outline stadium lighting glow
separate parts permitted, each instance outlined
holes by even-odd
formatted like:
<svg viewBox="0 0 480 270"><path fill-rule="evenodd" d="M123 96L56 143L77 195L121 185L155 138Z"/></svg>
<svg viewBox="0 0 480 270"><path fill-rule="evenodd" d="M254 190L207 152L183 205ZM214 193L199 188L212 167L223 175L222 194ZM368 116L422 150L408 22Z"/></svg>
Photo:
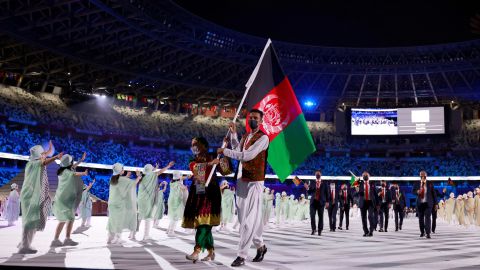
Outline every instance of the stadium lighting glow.
<svg viewBox="0 0 480 270"><path fill-rule="evenodd" d="M99 97L101 95L97 94L92 94L96 97Z"/></svg>
<svg viewBox="0 0 480 270"><path fill-rule="evenodd" d="M312 107L316 105L316 103L312 101L308 100L304 102L304 105L308 107Z"/></svg>

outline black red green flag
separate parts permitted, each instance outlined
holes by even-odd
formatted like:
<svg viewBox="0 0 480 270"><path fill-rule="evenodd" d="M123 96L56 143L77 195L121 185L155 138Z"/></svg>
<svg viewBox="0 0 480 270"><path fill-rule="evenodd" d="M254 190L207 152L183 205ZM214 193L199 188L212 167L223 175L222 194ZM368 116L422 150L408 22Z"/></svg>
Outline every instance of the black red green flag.
<svg viewBox="0 0 480 270"><path fill-rule="evenodd" d="M261 129L268 135L270 142L268 153L268 162L282 182L312 153L316 150L313 140L303 113L290 82L279 63L276 53L270 40L268 40L261 57L247 84L248 93L246 97L246 107L249 109L258 109L264 112L264 119ZM250 128L247 120L247 132Z"/></svg>

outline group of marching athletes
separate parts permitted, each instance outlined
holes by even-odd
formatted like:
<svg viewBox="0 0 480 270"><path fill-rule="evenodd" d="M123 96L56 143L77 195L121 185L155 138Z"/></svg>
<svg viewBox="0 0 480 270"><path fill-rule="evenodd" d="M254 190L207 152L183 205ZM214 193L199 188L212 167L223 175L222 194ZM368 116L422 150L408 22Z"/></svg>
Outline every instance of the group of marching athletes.
<svg viewBox="0 0 480 270"><path fill-rule="evenodd" d="M202 136L191 139L191 151L193 156L189 165L192 176L183 176L179 171L174 171L168 201L168 212L170 223L166 233L173 235L177 222L181 220L181 226L188 230L195 230L195 243L192 254L186 254L186 259L197 262L201 252L206 250L209 254L201 261L215 261L215 249L212 228L219 225L219 230L228 230L226 225L232 221L236 212L238 219L234 227L239 227L239 239L237 256L231 265L235 267L244 265L252 242L257 249L253 262L262 262L267 251L263 238L264 227L268 226L273 212L279 225L286 220L305 221L310 218L312 234L322 234L324 208L328 211L330 231L341 230L344 216L347 230L349 229L350 208L355 207L354 198L360 208L364 237L372 236L376 226L380 225L379 232L388 231L388 212L393 205L396 230L401 230L404 215L405 195L394 182L389 188L383 180L378 188L366 171L350 186L322 180L320 169L315 172L316 179L305 185L306 195L301 195L298 202L293 198L287 199L286 194L277 194L264 187L266 161L269 139L260 129L263 119L263 113L253 108L249 115L250 131L238 140L235 124L229 124L229 135L225 140L226 148L218 148L215 154L208 152L209 144ZM77 168L85 158L85 154L78 162L74 162L73 157L63 153L50 157L53 148L52 143L46 152L41 145L30 148L30 157L25 170L25 177L20 196L23 231L18 253L31 254L38 252L31 245L35 232L44 230L51 202L46 167L56 159L60 159L59 180L53 211L58 221L51 247L79 245L70 238L76 210L80 205L83 227L88 226L92 207L89 192L94 182L86 186L80 178L89 172L76 172ZM122 244L121 232L130 231L130 239L135 240L138 227L143 219L145 230L143 241L151 241L150 230L152 226L157 226L164 213L164 192L168 183L158 183L158 176L173 166L175 162L171 162L164 168L160 169L149 164L145 165L142 171L136 171L134 180L131 172L125 172L123 164L115 163L112 167L108 199L109 213L107 227L109 244ZM437 211L449 221L451 204L448 200L440 208L437 199L439 192L435 190L431 181L427 181L426 172L422 171L420 175L421 181L415 185L414 192L417 196L417 206L421 235L430 238L430 233L435 230ZM454 206L458 222L463 225L462 214L467 217L470 224L480 216L480 189L472 203L471 196L464 200L457 199ZM231 159L240 160L236 175L236 190L231 189L226 181L218 184L216 171L223 175L232 174ZM182 183L187 177L191 177L193 183L188 188ZM66 226L66 239L60 242L60 234ZM340 208L340 226L336 228L336 215ZM17 187L12 186L12 193L18 197ZM316 215L320 216L317 226ZM467 213L461 211L466 208Z"/></svg>
<svg viewBox="0 0 480 270"><path fill-rule="evenodd" d="M220 225L220 229L226 229L226 224L232 221L236 208L240 238L238 246L237 258L231 263L233 267L244 265L252 242L258 250L252 262L261 262L268 250L263 240L263 197L267 150L269 145L268 136L260 129L263 121L263 112L253 108L249 114L249 124L252 129L239 140L234 122L229 125L229 136L224 139L225 145L230 147L218 148L215 154L208 152L209 144L204 137L194 137L191 142L192 159L189 165L192 175L192 183L188 189L182 182L186 177L181 175L179 171L174 171L168 201L168 213L170 221L167 233L172 235L179 220L184 229L195 229L195 243L192 254L185 255L187 259L196 262L201 252L207 249L208 255L201 261L211 261L215 259L214 241L211 228ZM81 176L88 175L88 170L77 172L76 168L84 161L86 153L77 163L69 154L60 153L51 157L53 146L51 141L49 148L46 152L40 144L30 148L30 156L25 169L25 176L19 199L22 212L22 240L18 246L20 254L33 254L37 252L31 245L36 232L44 230L51 205L47 170L47 166L56 160L60 160L60 167L58 171L58 186L52 211L59 221L51 247L79 245L70 238L76 210L81 205L82 226L88 226L92 208L89 192L94 182L85 187ZM149 164L145 165L142 171L136 171L133 180L131 172L126 172L122 163L113 163L109 189L108 208L109 212L107 227L108 235L107 244L122 244L121 232L130 231L129 238L133 240L142 219L145 226L144 241L150 241L150 231L153 219L155 227L164 214L163 193L166 187L166 182L158 183L158 176L173 166L175 162L170 162L165 168L160 169ZM235 194L228 186L228 182L218 183L216 172L226 175L231 173L231 159L239 160ZM60 242L60 234L66 226L66 239ZM18 196L17 187L12 186L12 192Z"/></svg>

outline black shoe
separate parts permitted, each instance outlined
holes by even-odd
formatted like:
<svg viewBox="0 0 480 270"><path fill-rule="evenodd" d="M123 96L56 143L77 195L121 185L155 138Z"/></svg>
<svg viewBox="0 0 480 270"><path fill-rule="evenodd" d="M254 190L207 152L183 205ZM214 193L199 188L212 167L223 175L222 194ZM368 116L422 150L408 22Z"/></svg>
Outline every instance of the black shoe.
<svg viewBox="0 0 480 270"><path fill-rule="evenodd" d="M367 235L370 237L374 236L373 235L373 232L371 232Z"/></svg>
<svg viewBox="0 0 480 270"><path fill-rule="evenodd" d="M397 228L395 230L397 233L399 229Z"/></svg>
<svg viewBox="0 0 480 270"><path fill-rule="evenodd" d="M264 257L264 256L267 252L267 249L265 245L263 245L263 246L257 249L257 253L255 257L252 261L253 262L259 262L263 261Z"/></svg>
<svg viewBox="0 0 480 270"><path fill-rule="evenodd" d="M424 237L426 235L423 233L421 233L420 237Z"/></svg>
<svg viewBox="0 0 480 270"><path fill-rule="evenodd" d="M314 235L315 234L315 230L312 230L311 235Z"/></svg>
<svg viewBox="0 0 480 270"><path fill-rule="evenodd" d="M386 228L384 231L384 232L388 232Z"/></svg>
<svg viewBox="0 0 480 270"><path fill-rule="evenodd" d="M349 230L348 226L347 228L346 226L346 230Z"/></svg>
<svg viewBox="0 0 480 270"><path fill-rule="evenodd" d="M367 237L368 235L368 233L364 233L363 236L363 237Z"/></svg>
<svg viewBox="0 0 480 270"><path fill-rule="evenodd" d="M237 267L240 266L245 265L245 259L240 257L238 257L232 262L231 266L233 267Z"/></svg>
<svg viewBox="0 0 480 270"><path fill-rule="evenodd" d="M432 231L433 234L435 234L435 231Z"/></svg>
<svg viewBox="0 0 480 270"><path fill-rule="evenodd" d="M321 231L318 231L318 235L321 236Z"/></svg>
<svg viewBox="0 0 480 270"><path fill-rule="evenodd" d="M332 232L335 232L335 229L332 229Z"/></svg>
<svg viewBox="0 0 480 270"><path fill-rule="evenodd" d="M343 230L342 227L338 227L339 230Z"/></svg>
<svg viewBox="0 0 480 270"><path fill-rule="evenodd" d="M431 238L430 234L427 234L426 237L427 239L431 239Z"/></svg>
<svg viewBox="0 0 480 270"><path fill-rule="evenodd" d="M399 229L402 230L402 225L400 225Z"/></svg>
<svg viewBox="0 0 480 270"><path fill-rule="evenodd" d="M380 229L379 232L384 232L384 230L382 229Z"/></svg>

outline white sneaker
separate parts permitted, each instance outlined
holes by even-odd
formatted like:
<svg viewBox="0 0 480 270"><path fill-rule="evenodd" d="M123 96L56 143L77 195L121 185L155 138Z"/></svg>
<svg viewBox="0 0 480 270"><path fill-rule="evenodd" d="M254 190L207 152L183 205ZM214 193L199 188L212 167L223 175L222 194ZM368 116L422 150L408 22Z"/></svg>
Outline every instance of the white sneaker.
<svg viewBox="0 0 480 270"><path fill-rule="evenodd" d="M149 242L154 240L152 237L148 236L149 237L144 237L142 240L142 242Z"/></svg>
<svg viewBox="0 0 480 270"><path fill-rule="evenodd" d="M64 246L77 246L79 243L72 240L73 239L67 238L66 238L63 243Z"/></svg>
<svg viewBox="0 0 480 270"><path fill-rule="evenodd" d="M18 253L21 254L33 254L37 253L37 250L36 250L29 248L21 248L23 249L19 249Z"/></svg>
<svg viewBox="0 0 480 270"><path fill-rule="evenodd" d="M63 243L58 239L56 239L52 241L50 247L60 247L64 245L64 243Z"/></svg>

